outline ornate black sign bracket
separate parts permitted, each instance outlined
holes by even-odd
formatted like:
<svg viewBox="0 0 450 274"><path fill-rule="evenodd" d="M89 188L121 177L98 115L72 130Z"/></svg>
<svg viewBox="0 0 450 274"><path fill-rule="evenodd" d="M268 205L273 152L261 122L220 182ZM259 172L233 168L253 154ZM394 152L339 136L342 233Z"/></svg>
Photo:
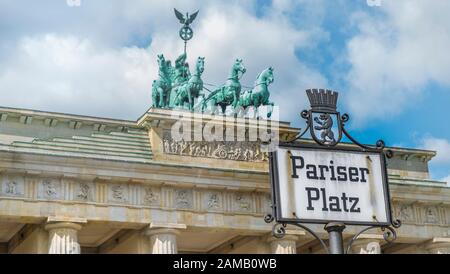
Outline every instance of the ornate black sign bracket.
<svg viewBox="0 0 450 274"><path fill-rule="evenodd" d="M349 121L350 117L347 113L342 115L337 110L338 92L324 89L307 89L306 93L310 102L311 109L301 111L301 117L306 120L306 128L292 139L283 143L293 143L303 138L306 133L310 132L311 138L320 146L330 148L338 146L341 142L343 136L346 136L350 141L364 152L374 152L381 153L386 158L393 158L393 150L387 149L383 140L378 140L374 146L363 145L354 139L345 128L345 124ZM383 238L387 243L391 243L397 239L396 229L401 226L401 220L391 220L389 225L375 225L369 226L363 229L353 237L349 242L346 250L344 251L342 232L345 228L345 224L338 222L328 223L324 228L329 234L329 248L325 243L313 230L304 225L299 222L289 222L275 223L272 230L273 237L280 238L285 237L287 224L293 225L305 230L320 242L327 253L337 254L350 253L353 243L364 233L373 229L379 229L383 234ZM277 210L277 203L275 199L274 191L272 188L272 207L273 213L265 216L265 223L274 223ZM387 196L389 200L389 190ZM392 207L389 206L389 212ZM270 157L274 157L271 153Z"/></svg>
<svg viewBox="0 0 450 274"><path fill-rule="evenodd" d="M387 158L392 158L393 154L392 150L385 150L385 142L382 140L378 140L374 146L368 146L360 143L353 138L345 128L345 123L349 121L350 117L347 113L342 115L337 110L338 92L321 89L311 89L306 90L311 106L311 110L303 110L301 113L301 117L306 120L306 126L305 130L292 139L287 141L288 143L297 141L303 137L308 132L310 132L312 138L318 145L329 147L334 147L340 143L343 136L344 135L354 144L361 148L364 151L384 151ZM336 127L338 131L337 134L332 129ZM320 132L319 137L317 132Z"/></svg>

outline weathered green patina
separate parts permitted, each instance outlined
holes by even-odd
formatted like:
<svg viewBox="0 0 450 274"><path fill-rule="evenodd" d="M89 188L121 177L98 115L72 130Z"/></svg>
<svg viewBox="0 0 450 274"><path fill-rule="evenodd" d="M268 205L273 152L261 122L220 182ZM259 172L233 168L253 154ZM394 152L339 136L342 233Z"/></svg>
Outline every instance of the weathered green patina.
<svg viewBox="0 0 450 274"><path fill-rule="evenodd" d="M159 70L159 79L153 81L152 90L152 95L153 107L158 108L167 108L169 105L169 96L171 88L171 80L169 68L169 63L165 59L164 54L157 55L157 59Z"/></svg>
<svg viewBox="0 0 450 274"><path fill-rule="evenodd" d="M269 101L270 93L268 87L274 81L273 68L269 67L259 74L257 77L254 88L243 92L240 97L235 111L237 115L242 117L247 115L248 110L253 106L254 112L254 118L258 118L258 110L260 106L271 106L270 110L267 115L267 118L270 118L273 110L274 103Z"/></svg>
<svg viewBox="0 0 450 274"><path fill-rule="evenodd" d="M178 87L179 87L184 84L189 80L190 76L190 72L188 63L186 62L187 56L187 55L183 53L175 60L175 67L172 67L169 62L170 79L172 86L171 91L169 97L169 107L171 108L175 107L175 100L177 93L176 94Z"/></svg>
<svg viewBox="0 0 450 274"><path fill-rule="evenodd" d="M214 115L219 107L222 115L225 115L228 107L230 107L233 114L241 117L246 116L250 107L254 107L254 115L255 119L259 115L258 108L262 106L269 106L271 107L267 117L270 118L273 110L274 103L269 101L270 94L268 87L274 80L272 67L268 68L258 75L255 85L252 89L241 93L242 86L240 80L246 71L242 59L236 59L232 67L225 84L211 91L204 87L204 83L201 77L204 71L204 57L198 57L195 72L191 77L186 51L176 59L174 65L170 61L165 59L163 54L158 55L159 78L153 82L152 90L153 108L165 108L169 109L176 108L186 109L191 111L208 112ZM190 28L189 26L197 16L198 12L191 15L187 14L185 16L175 9L175 14L182 24L184 28ZM192 38L192 36L186 37L179 35L186 42ZM203 92L203 88L211 92L207 95Z"/></svg>
<svg viewBox="0 0 450 274"><path fill-rule="evenodd" d="M176 107L180 107L184 108L186 103L188 104L188 109L192 111L194 110L194 101L201 95L205 95L202 93L203 87L203 82L201 76L204 70L204 57L198 57L196 67L196 72L190 77L188 81L175 88L174 88L176 95L174 99L174 104Z"/></svg>
<svg viewBox="0 0 450 274"><path fill-rule="evenodd" d="M216 114L217 108L219 105L221 108L222 114L225 115L226 109L229 105L236 109L238 103L241 91L240 77L238 73L242 73L242 76L246 72L246 68L244 67L242 59L236 59L233 65L229 76L227 80L224 85L213 91L200 103L202 107L202 112L206 111L205 110L205 106L209 103L209 110L211 114Z"/></svg>

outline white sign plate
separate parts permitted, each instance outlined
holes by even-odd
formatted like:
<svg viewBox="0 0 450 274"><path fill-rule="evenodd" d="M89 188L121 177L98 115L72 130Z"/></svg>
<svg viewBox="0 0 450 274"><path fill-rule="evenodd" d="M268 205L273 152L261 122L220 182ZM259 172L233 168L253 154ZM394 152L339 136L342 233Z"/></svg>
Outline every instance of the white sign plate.
<svg viewBox="0 0 450 274"><path fill-rule="evenodd" d="M315 223L342 222L346 224L375 225L389 225L391 220L389 197L386 175L385 159L383 154L379 152L364 152L351 150L329 149L297 146L293 147L280 147L277 152L272 154L271 160L272 184L275 189L276 218L278 222L294 222Z"/></svg>

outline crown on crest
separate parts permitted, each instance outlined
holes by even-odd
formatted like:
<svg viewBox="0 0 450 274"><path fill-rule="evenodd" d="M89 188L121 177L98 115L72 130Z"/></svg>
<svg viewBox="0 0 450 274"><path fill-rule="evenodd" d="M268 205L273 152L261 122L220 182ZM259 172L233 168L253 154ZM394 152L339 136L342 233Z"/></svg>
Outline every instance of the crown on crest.
<svg viewBox="0 0 450 274"><path fill-rule="evenodd" d="M336 111L337 107L338 92L330 90L320 89L307 89L306 92L310 102L311 108L314 111L332 111L330 112Z"/></svg>

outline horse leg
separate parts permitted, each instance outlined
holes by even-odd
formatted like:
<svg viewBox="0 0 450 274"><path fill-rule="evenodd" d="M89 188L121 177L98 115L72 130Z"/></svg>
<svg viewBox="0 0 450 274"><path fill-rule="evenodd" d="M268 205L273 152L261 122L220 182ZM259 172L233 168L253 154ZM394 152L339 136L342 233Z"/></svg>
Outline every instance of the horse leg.
<svg viewBox="0 0 450 274"><path fill-rule="evenodd" d="M157 99L156 103L157 101L157 107L160 108L162 107L161 102L161 96L162 96L160 92L160 88L157 88L156 93Z"/></svg>
<svg viewBox="0 0 450 274"><path fill-rule="evenodd" d="M152 90L152 106L155 108L159 107L158 106L158 100L157 91L154 87Z"/></svg>
<svg viewBox="0 0 450 274"><path fill-rule="evenodd" d="M163 108L165 107L164 100L164 91L160 86L157 91L159 99L158 107Z"/></svg>
<svg viewBox="0 0 450 274"><path fill-rule="evenodd" d="M240 117L245 118L247 116L247 112L248 112L246 107L245 106L241 106L240 113Z"/></svg>
<svg viewBox="0 0 450 274"><path fill-rule="evenodd" d="M241 105L239 105L238 110L238 117L243 118L244 118L246 114L246 110L245 106Z"/></svg>
<svg viewBox="0 0 450 274"><path fill-rule="evenodd" d="M216 104L215 100L211 100L210 106L211 114L211 115L215 115L217 107Z"/></svg>
<svg viewBox="0 0 450 274"><path fill-rule="evenodd" d="M226 110L226 105L221 105L222 113L223 116L225 116L226 112L225 114Z"/></svg>
<svg viewBox="0 0 450 274"><path fill-rule="evenodd" d="M173 101L175 106L179 107L181 105L182 107L183 103L183 92L180 87L177 92L174 101Z"/></svg>
<svg viewBox="0 0 450 274"><path fill-rule="evenodd" d="M165 91L161 90L160 95L160 106L161 108L165 108L166 107L165 98L164 92Z"/></svg>
<svg viewBox="0 0 450 274"><path fill-rule="evenodd" d="M252 94L251 106L253 109L254 113L254 117L252 118L257 119L261 118L259 116L259 112L258 107L260 104L259 105L259 100L257 94Z"/></svg>
<svg viewBox="0 0 450 274"><path fill-rule="evenodd" d="M260 118L259 115L259 110L257 105L255 104L253 105L254 115L254 119L258 119Z"/></svg>
<svg viewBox="0 0 450 274"><path fill-rule="evenodd" d="M240 117L241 114L243 109L242 106L238 105L235 109L234 107L233 113L235 118Z"/></svg>
<svg viewBox="0 0 450 274"><path fill-rule="evenodd" d="M165 108L168 106L167 101L167 97L168 97L164 89L162 89L161 93L162 107Z"/></svg>
<svg viewBox="0 0 450 274"><path fill-rule="evenodd" d="M271 118L273 112L274 104L275 103L271 102L268 104L270 106L270 110L267 115L267 118Z"/></svg>
<svg viewBox="0 0 450 274"><path fill-rule="evenodd" d="M201 112L204 113L206 106L207 108L207 104L208 103L204 102L204 97L203 100L201 102Z"/></svg>
<svg viewBox="0 0 450 274"><path fill-rule="evenodd" d="M188 95L189 110L192 111L193 111L193 107L194 103L193 101L194 101L192 97L192 93L191 88L188 88L187 97Z"/></svg>
<svg viewBox="0 0 450 274"><path fill-rule="evenodd" d="M165 99L165 103L166 107L170 107L171 90L172 89L169 89L169 90L166 94Z"/></svg>

